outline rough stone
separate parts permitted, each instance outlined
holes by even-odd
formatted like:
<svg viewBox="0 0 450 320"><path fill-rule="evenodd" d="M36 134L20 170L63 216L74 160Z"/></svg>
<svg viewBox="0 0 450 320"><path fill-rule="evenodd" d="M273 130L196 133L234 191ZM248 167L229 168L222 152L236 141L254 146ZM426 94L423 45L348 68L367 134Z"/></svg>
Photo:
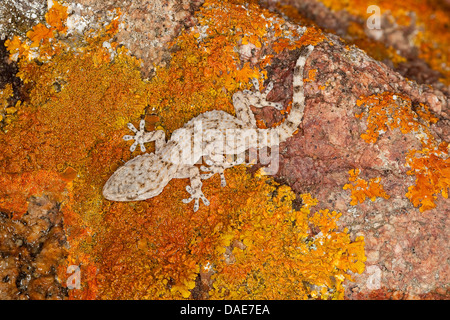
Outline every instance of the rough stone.
<svg viewBox="0 0 450 320"><path fill-rule="evenodd" d="M66 243L61 214L57 203L45 196L40 198L30 198L27 212L21 220L11 219L10 215L0 212L0 299L40 300L45 299L66 299L68 290L58 281L56 269L66 257Z"/></svg>

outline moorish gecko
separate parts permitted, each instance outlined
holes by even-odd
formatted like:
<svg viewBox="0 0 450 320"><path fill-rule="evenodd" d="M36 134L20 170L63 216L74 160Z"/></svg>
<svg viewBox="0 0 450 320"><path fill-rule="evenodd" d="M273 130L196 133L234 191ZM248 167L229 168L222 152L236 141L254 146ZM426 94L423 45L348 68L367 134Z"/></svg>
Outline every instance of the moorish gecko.
<svg viewBox="0 0 450 320"><path fill-rule="evenodd" d="M165 135L163 130L148 132L144 131L145 121L141 119L139 131L129 122L128 127L136 134L133 136L125 135L123 140L136 140L129 149L133 152L139 143L142 152L145 152L145 143L155 140L155 152L137 156L118 169L109 179L104 186L103 194L106 199L114 201L135 201L148 199L159 195L172 178L190 178L191 185L186 187L187 192L191 195L188 199L183 199L184 204L194 200L194 211L198 211L200 198L206 206L210 204L202 192L202 179L207 179L216 173L220 174L222 187L226 184L225 178L223 173L225 169L242 163L245 151L251 149L258 149L275 146L293 135L302 121L305 104L305 99L303 89L303 70L307 58L314 48L311 44L302 49L294 70L292 109L284 122L275 128L259 129L256 125L256 120L249 106L259 107L271 106L281 110L282 104L267 101L266 96L272 90L273 86L270 82L264 92L260 94L258 80L253 80L256 93L248 90L236 92L232 97L236 115L235 117L223 111L215 110L203 113L192 119L181 128L174 131L169 141L165 143ZM209 173L201 174L197 165L204 156L208 167L201 166L200 169ZM238 160L230 161L230 156L236 156Z"/></svg>

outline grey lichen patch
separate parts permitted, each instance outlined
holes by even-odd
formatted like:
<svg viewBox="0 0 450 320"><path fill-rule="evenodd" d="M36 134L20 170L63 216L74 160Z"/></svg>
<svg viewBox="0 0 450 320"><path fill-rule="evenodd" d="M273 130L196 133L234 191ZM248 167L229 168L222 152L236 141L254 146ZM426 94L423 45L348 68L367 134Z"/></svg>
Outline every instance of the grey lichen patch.
<svg viewBox="0 0 450 320"><path fill-rule="evenodd" d="M45 21L44 15L47 8L47 1L43 0L1 0L2 4L0 6L0 38L3 40L11 37L14 35L25 36L26 32L32 28L35 25L41 22Z"/></svg>

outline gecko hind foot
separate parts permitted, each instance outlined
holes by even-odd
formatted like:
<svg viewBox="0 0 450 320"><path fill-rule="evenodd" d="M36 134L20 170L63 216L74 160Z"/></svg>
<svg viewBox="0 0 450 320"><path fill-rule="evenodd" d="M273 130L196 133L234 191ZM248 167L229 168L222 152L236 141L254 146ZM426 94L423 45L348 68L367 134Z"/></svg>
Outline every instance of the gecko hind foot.
<svg viewBox="0 0 450 320"><path fill-rule="evenodd" d="M190 201L194 200L194 207L193 209L195 213L199 208L199 199L202 199L203 203L207 206L211 205L210 204L209 200L206 198L201 190L195 190L190 186L186 186L186 190L191 196L188 198L181 201L186 204L192 202Z"/></svg>

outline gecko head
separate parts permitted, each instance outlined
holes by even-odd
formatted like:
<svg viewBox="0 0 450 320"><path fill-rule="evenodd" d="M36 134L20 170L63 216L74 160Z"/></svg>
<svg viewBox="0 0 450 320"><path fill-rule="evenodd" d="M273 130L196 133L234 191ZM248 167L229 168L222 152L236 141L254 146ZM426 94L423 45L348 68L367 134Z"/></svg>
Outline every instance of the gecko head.
<svg viewBox="0 0 450 320"><path fill-rule="evenodd" d="M160 156L152 153L138 156L128 162L117 170L108 180L105 184L103 190L103 194L106 199L113 201L137 201L151 198L161 193L163 189L174 176L176 169L175 165L162 160Z"/></svg>

